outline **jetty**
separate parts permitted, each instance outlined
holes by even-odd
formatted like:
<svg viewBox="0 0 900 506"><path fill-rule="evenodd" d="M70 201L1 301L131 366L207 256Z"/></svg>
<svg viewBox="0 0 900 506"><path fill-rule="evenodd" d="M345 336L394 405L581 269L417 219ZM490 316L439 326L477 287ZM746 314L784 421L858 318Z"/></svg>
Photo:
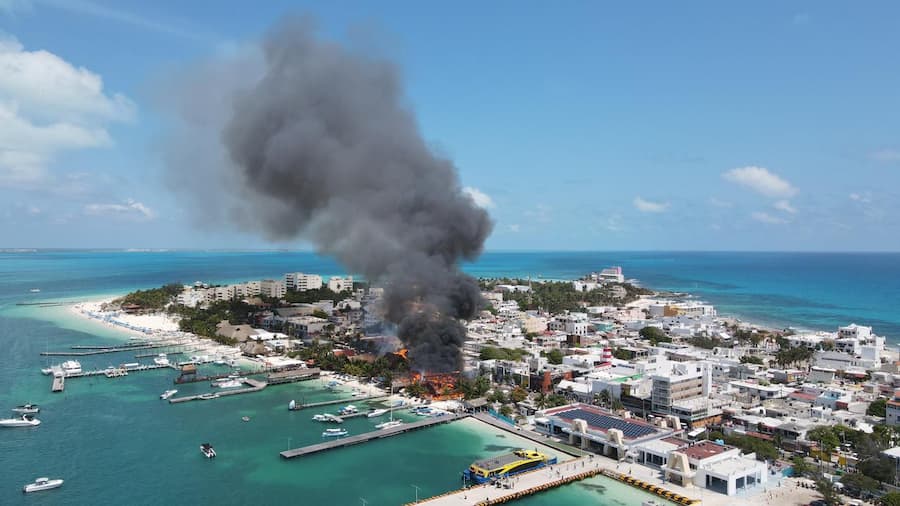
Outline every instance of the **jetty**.
<svg viewBox="0 0 900 506"><path fill-rule="evenodd" d="M290 383L315 379L319 377L321 372L319 368L302 368L300 369L296 369L271 373L267 375L266 382L271 385Z"/></svg>
<svg viewBox="0 0 900 506"><path fill-rule="evenodd" d="M51 387L51 392L63 392L65 385L65 378L62 376L54 376Z"/></svg>
<svg viewBox="0 0 900 506"><path fill-rule="evenodd" d="M299 404L296 406L296 410L326 406L338 404L358 402L387 399L391 396L379 394L378 395L363 397L354 397L334 400L303 404Z"/></svg>
<svg viewBox="0 0 900 506"><path fill-rule="evenodd" d="M266 382L249 378L243 378L242 380L245 384L250 385L248 388L222 390L218 392L214 392L214 397L207 394L194 395L169 399L169 404L175 404L198 400L210 400L227 396L244 394L256 392L263 390L268 386Z"/></svg>
<svg viewBox="0 0 900 506"><path fill-rule="evenodd" d="M406 423L396 427L364 433L359 435L346 437L312 445L280 452L280 456L285 459L290 459L363 443L377 439L383 439L416 430L459 420L471 416L466 412L465 414L447 415L436 417L421 421Z"/></svg>
<svg viewBox="0 0 900 506"><path fill-rule="evenodd" d="M97 348L74 348L82 351L52 351L40 352L40 356L86 356L104 354L117 353L131 351L153 349L161 348L171 346L170 344L158 344L154 345L147 345Z"/></svg>

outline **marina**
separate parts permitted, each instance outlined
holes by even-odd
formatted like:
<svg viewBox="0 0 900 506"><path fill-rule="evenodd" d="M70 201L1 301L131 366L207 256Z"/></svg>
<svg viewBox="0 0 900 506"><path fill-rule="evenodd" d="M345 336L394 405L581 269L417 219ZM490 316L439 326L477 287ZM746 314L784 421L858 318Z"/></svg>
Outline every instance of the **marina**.
<svg viewBox="0 0 900 506"><path fill-rule="evenodd" d="M415 430L452 422L458 420L469 417L469 414L458 414L433 418L421 421L408 423L388 429L378 430L327 442L284 451L279 453L283 459L290 459L359 444L378 439L383 439Z"/></svg>
<svg viewBox="0 0 900 506"><path fill-rule="evenodd" d="M169 399L169 404L175 404L198 400L208 400L228 396L235 395L258 392L264 389L269 385L266 382L249 378L243 378L242 381L251 386L247 388L218 391L213 395L207 394L194 395Z"/></svg>
<svg viewBox="0 0 900 506"><path fill-rule="evenodd" d="M384 400L390 397L386 395L374 395L372 396L349 398L350 399L345 398L333 400L302 404L297 404L295 410L305 409L338 404L358 402L378 400Z"/></svg>

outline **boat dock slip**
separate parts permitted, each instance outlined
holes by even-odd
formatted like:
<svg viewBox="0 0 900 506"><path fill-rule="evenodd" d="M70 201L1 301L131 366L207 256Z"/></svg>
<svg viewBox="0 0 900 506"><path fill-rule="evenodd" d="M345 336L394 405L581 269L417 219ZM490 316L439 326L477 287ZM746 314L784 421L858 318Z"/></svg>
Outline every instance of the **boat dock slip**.
<svg viewBox="0 0 900 506"><path fill-rule="evenodd" d="M297 409L302 409L318 407L338 404L360 402L366 401L387 399L390 397L386 395L375 395L377 396L359 397L355 397L326 401L297 405Z"/></svg>
<svg viewBox="0 0 900 506"><path fill-rule="evenodd" d="M288 371L276 372L267 375L266 382L271 385L310 380L320 377L320 369L316 368L303 368Z"/></svg>
<svg viewBox="0 0 900 506"><path fill-rule="evenodd" d="M251 386L248 388L224 390L218 392L214 392L215 397L204 398L204 396L209 394L195 395L169 399L169 403L173 404L199 400L211 400L215 398L257 392L265 389L268 385L263 381L247 378L243 378L242 381Z"/></svg>
<svg viewBox="0 0 900 506"><path fill-rule="evenodd" d="M169 345L143 345L141 346L137 346L114 348L95 349L84 351L45 352L40 352L40 356L84 356L115 353L130 351L150 349L161 348Z"/></svg>
<svg viewBox="0 0 900 506"><path fill-rule="evenodd" d="M87 371L80 373L66 375L68 378L87 377L94 376L107 375L112 370L116 370L117 368L112 369L106 368L108 369L103 369ZM167 368L173 368L169 365L151 364L147 364L131 368L123 368L128 373L152 370Z"/></svg>
<svg viewBox="0 0 900 506"><path fill-rule="evenodd" d="M53 392L61 392L64 390L65 382L65 378L61 376L54 376L52 383L51 390Z"/></svg>
<svg viewBox="0 0 900 506"><path fill-rule="evenodd" d="M281 457L287 459L318 453L338 448L364 443L376 439L381 439L423 428L455 421L470 416L469 414L460 414L456 415L448 415L427 419L422 421L407 423L392 428L374 431L354 436L347 437L299 448L280 452Z"/></svg>

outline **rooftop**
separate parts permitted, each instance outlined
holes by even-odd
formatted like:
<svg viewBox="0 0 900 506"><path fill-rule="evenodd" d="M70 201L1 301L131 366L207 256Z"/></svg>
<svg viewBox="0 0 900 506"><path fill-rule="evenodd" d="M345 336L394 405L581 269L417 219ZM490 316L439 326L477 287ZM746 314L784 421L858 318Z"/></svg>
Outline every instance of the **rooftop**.
<svg viewBox="0 0 900 506"><path fill-rule="evenodd" d="M569 423L575 419L581 419L586 421L592 430L605 433L610 429L616 429L621 430L625 439L630 440L641 438L659 432L657 428L650 424L643 421L632 419L625 419L592 406L584 404L575 404L549 410L545 413L549 416L554 416L562 419Z"/></svg>
<svg viewBox="0 0 900 506"><path fill-rule="evenodd" d="M721 445L711 441L702 441L681 450L681 452L687 455L689 459L697 460L701 460L718 455L735 448L735 447L727 445Z"/></svg>

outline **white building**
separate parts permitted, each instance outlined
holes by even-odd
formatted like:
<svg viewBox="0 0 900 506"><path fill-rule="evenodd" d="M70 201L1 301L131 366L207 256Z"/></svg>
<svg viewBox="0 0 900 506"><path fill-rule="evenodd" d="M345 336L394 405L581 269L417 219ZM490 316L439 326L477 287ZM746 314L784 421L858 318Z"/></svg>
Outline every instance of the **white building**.
<svg viewBox="0 0 900 506"><path fill-rule="evenodd" d="M576 335L583 336L587 334L591 328L587 313L577 313L573 312L564 315L560 315L548 322L548 330L556 332L564 332L568 335Z"/></svg>
<svg viewBox="0 0 900 506"><path fill-rule="evenodd" d="M183 290L176 298L176 303L182 305L189 307L194 307L207 301L207 289L200 288L196 289L190 286L185 286Z"/></svg>
<svg viewBox="0 0 900 506"><path fill-rule="evenodd" d="M328 287L330 291L337 292L341 292L353 289L353 277L351 276L342 277L336 276L332 276L328 282Z"/></svg>
<svg viewBox="0 0 900 506"><path fill-rule="evenodd" d="M260 281L260 294L267 297L278 298L284 297L286 293L286 287L284 282L277 280L268 279Z"/></svg>
<svg viewBox="0 0 900 506"><path fill-rule="evenodd" d="M602 282L609 283L624 283L625 279L621 267L617 266L607 268L603 269L597 276L598 280Z"/></svg>
<svg viewBox="0 0 900 506"><path fill-rule="evenodd" d="M316 290L321 289L323 285L323 281L321 275L311 274L307 274L300 272L290 273L285 274L285 284L287 289L300 292L310 290Z"/></svg>

